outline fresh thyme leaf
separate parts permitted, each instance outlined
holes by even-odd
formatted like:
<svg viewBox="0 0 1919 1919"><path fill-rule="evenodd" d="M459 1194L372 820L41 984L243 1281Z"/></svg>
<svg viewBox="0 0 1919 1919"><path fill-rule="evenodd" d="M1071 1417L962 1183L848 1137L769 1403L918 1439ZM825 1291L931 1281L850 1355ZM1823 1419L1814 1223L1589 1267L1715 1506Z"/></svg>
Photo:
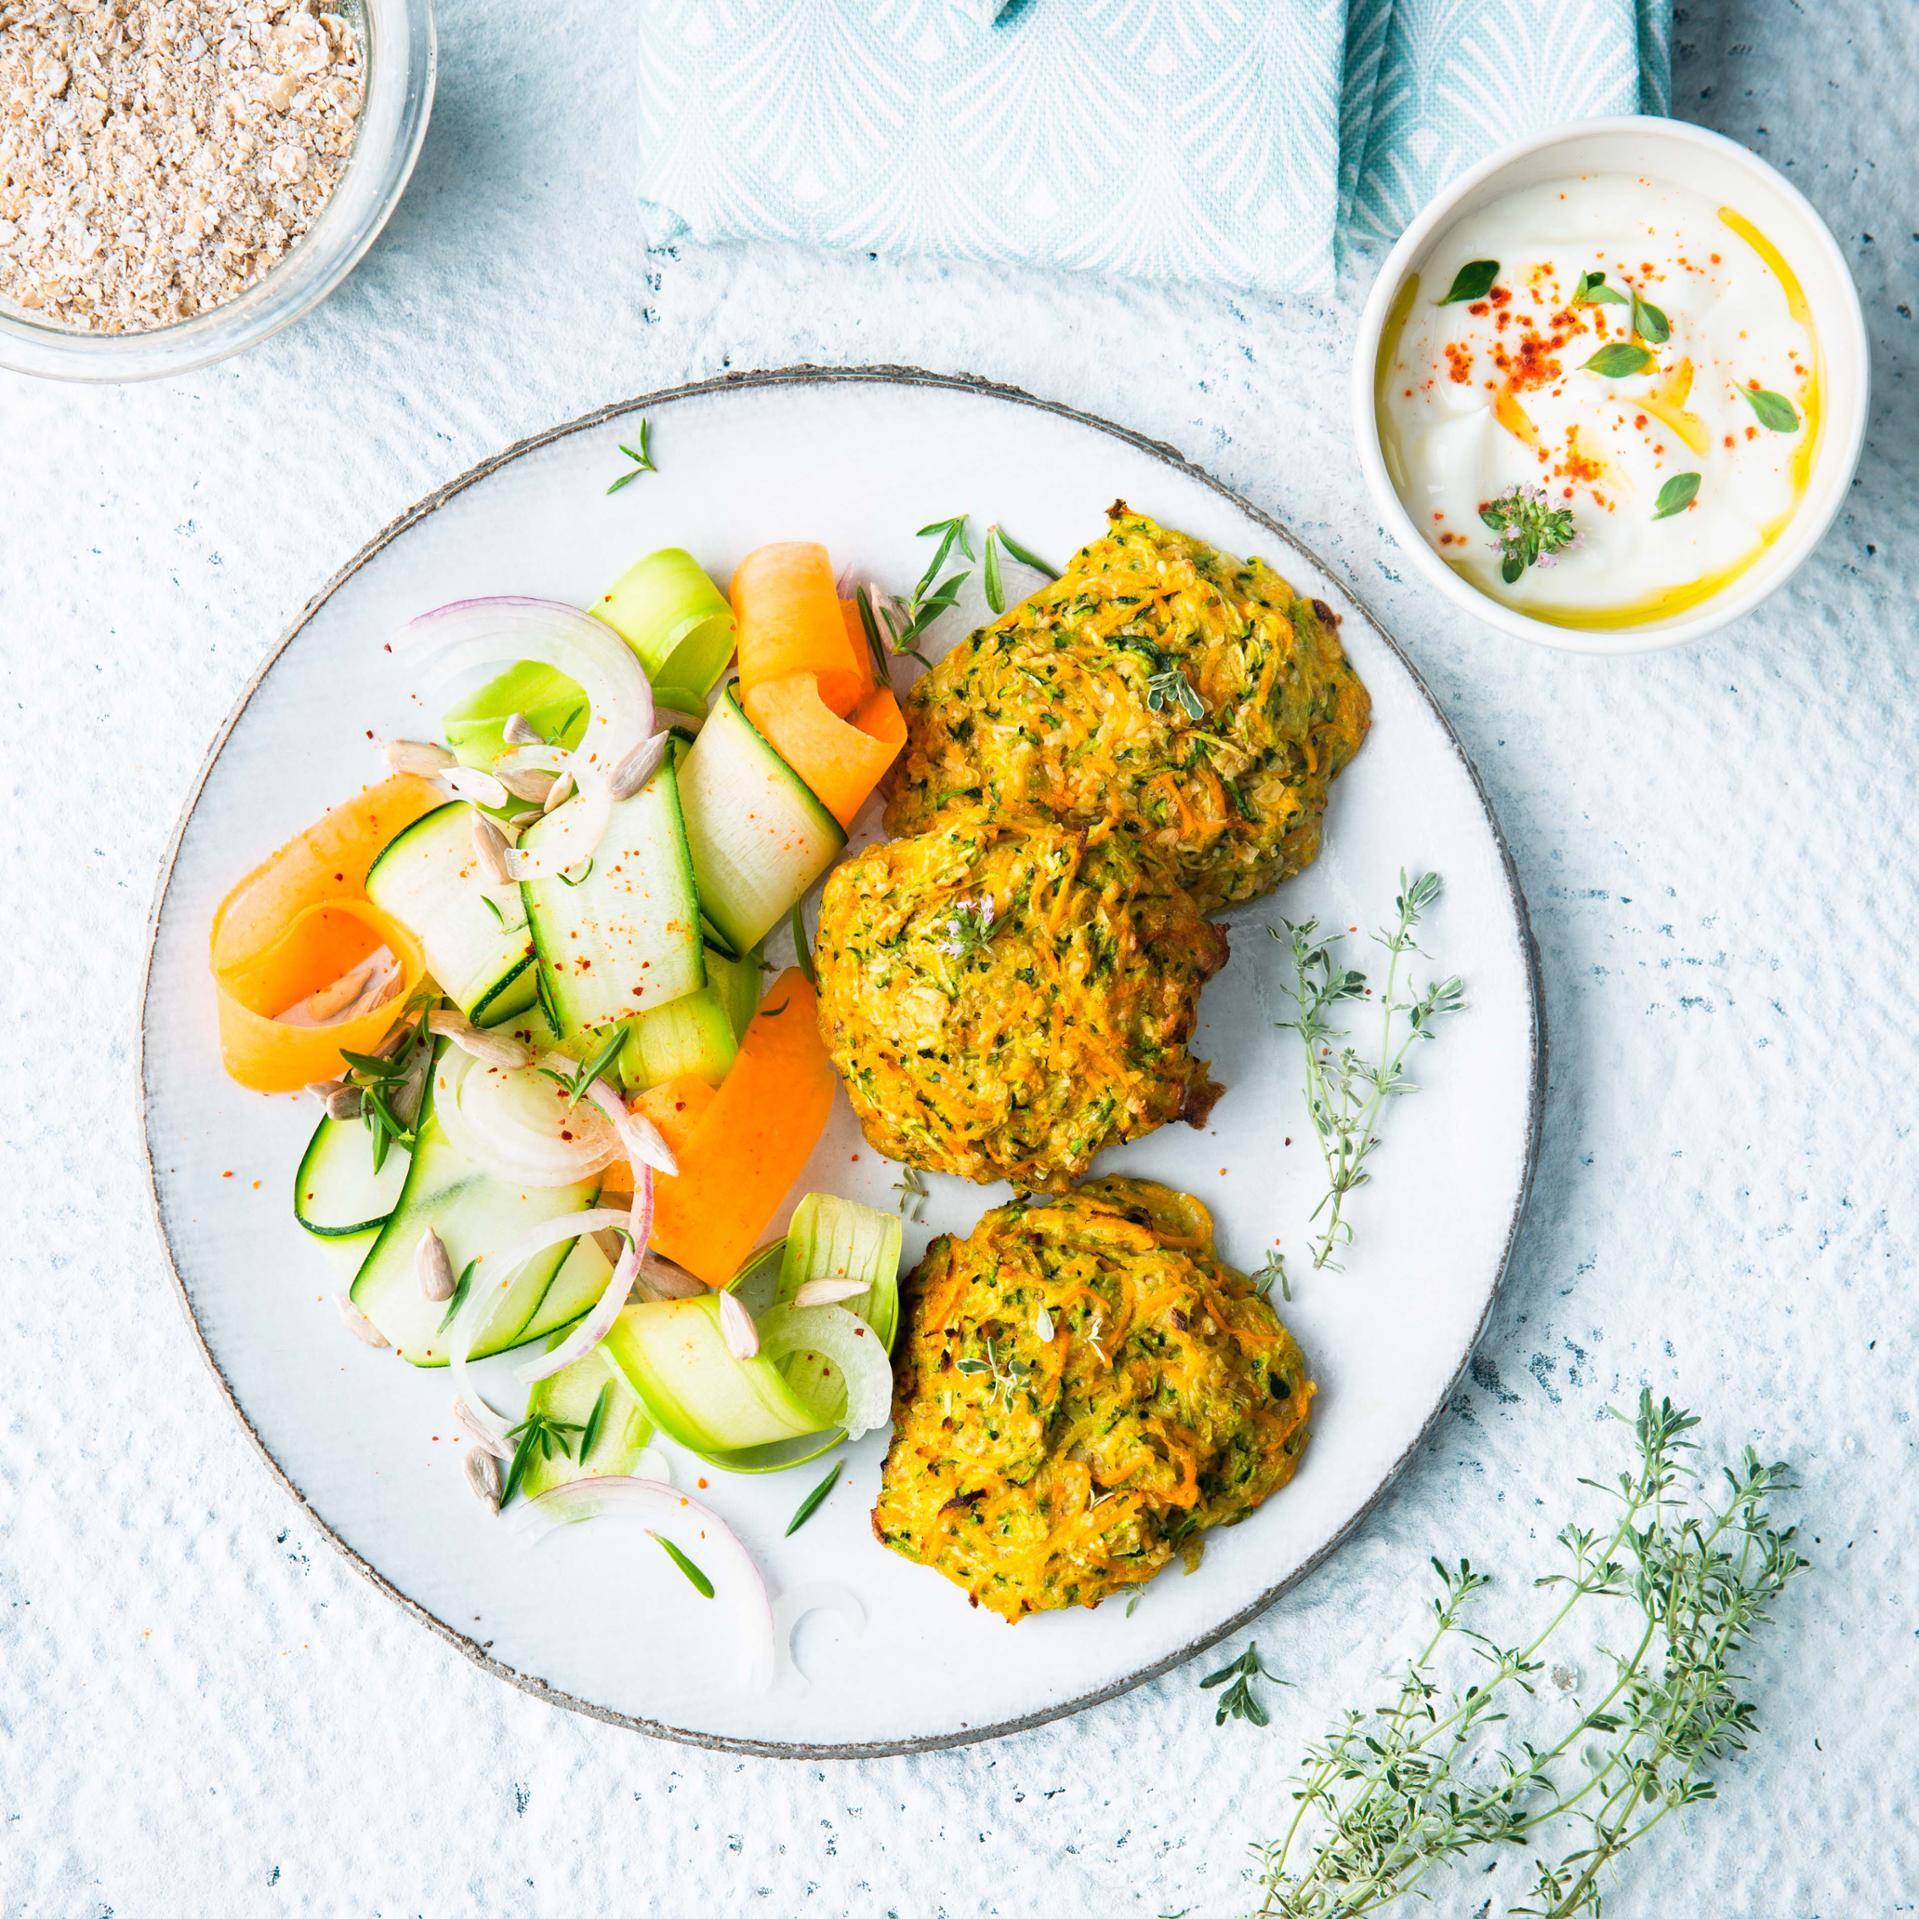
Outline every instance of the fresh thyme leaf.
<svg viewBox="0 0 1919 1919"><path fill-rule="evenodd" d="M1656 345L1666 343L1670 337L1670 326L1666 314L1657 306L1646 300L1635 291L1632 297L1632 330L1639 337Z"/></svg>
<svg viewBox="0 0 1919 1919"><path fill-rule="evenodd" d="M1054 580L1060 577L1060 570L1042 559L1031 550L1006 533L1003 528L998 528L998 536L1000 543L1011 558Z"/></svg>
<svg viewBox="0 0 1919 1919"><path fill-rule="evenodd" d="M1556 566L1559 556L1577 551L1584 537L1575 527L1572 509L1552 506L1545 486L1536 484L1514 485L1479 508L1481 521L1496 534L1492 545L1500 557L1502 579L1508 584L1516 583L1529 566Z"/></svg>
<svg viewBox="0 0 1919 1919"><path fill-rule="evenodd" d="M1738 390L1752 408L1760 423L1772 431L1789 433L1800 426L1800 417L1793 403L1783 395L1769 390L1742 386Z"/></svg>
<svg viewBox="0 0 1919 1919"><path fill-rule="evenodd" d="M1693 500L1700 490L1701 476L1698 472L1684 472L1673 475L1662 485L1656 498L1653 519L1657 521L1681 513Z"/></svg>
<svg viewBox="0 0 1919 1919"><path fill-rule="evenodd" d="M613 1383L609 1380L600 1388L581 1434L577 1456L579 1463L584 1464L596 1445L604 1423L610 1400Z"/></svg>
<svg viewBox="0 0 1919 1919"><path fill-rule="evenodd" d="M989 608L996 616L1003 615L1007 607L999 558L999 527L994 523L988 527L984 543L983 588Z"/></svg>
<svg viewBox="0 0 1919 1919"><path fill-rule="evenodd" d="M1499 262L1492 260L1476 260L1466 264L1459 269L1448 292L1436 304L1443 306L1452 303L1476 301L1485 298L1495 283L1499 269Z"/></svg>
<svg viewBox="0 0 1919 1919"><path fill-rule="evenodd" d="M710 1579L679 1547L659 1533L649 1529L651 1535L703 1598L712 1599L715 1595L715 1589Z"/></svg>
<svg viewBox="0 0 1919 1919"><path fill-rule="evenodd" d="M1255 1642L1225 1667L1203 1678L1200 1683L1202 1689L1226 1688L1216 1705L1215 1724L1222 1727L1229 1718L1241 1718L1257 1727L1266 1727L1270 1721L1267 1709L1254 1688L1254 1680L1263 1678L1278 1684L1288 1684L1262 1665Z"/></svg>
<svg viewBox="0 0 1919 1919"><path fill-rule="evenodd" d="M817 988L818 979L811 938L807 930L802 901L796 901L791 909L790 926L795 953L796 963L810 986Z"/></svg>
<svg viewBox="0 0 1919 1919"><path fill-rule="evenodd" d="M1602 346L1582 364L1582 370L1589 370L1602 377L1615 378L1636 374L1651 365L1653 356L1643 347L1629 342L1615 341Z"/></svg>
<svg viewBox="0 0 1919 1919"><path fill-rule="evenodd" d="M1347 1197L1370 1178L1366 1163L1377 1146L1385 1102L1417 1089L1403 1067L1414 1042L1431 1038L1437 1021L1464 1008L1464 986L1456 976L1417 989L1400 983L1405 956L1421 952L1413 933L1442 890L1438 874L1424 873L1410 878L1402 869L1394 925L1374 935L1390 956L1380 1004L1380 1037L1376 1056L1364 1058L1329 1016L1334 1007L1367 997L1367 975L1340 963L1338 935L1321 937L1315 920L1268 928L1271 937L1288 945L1297 1017L1278 1024L1300 1034L1304 1056L1306 1100L1327 1175L1327 1189L1312 1217L1327 1216L1313 1247L1313 1268L1337 1267L1333 1251L1352 1242L1352 1228L1344 1213Z"/></svg>
<svg viewBox="0 0 1919 1919"><path fill-rule="evenodd" d="M1275 1246L1268 1251L1262 1265L1248 1276L1263 1295L1269 1295L1275 1283L1279 1286L1283 1300L1290 1301L1292 1297L1283 1253Z"/></svg>
<svg viewBox="0 0 1919 1919"><path fill-rule="evenodd" d="M606 488L608 495L616 493L644 473L658 471L651 456L649 442L650 424L643 416L639 424L637 449L621 442L619 450L635 463L632 470L621 475Z"/></svg>
<svg viewBox="0 0 1919 1919"><path fill-rule="evenodd" d="M1569 1523L1557 1535L1562 1567L1530 1582L1550 1594L1543 1611L1503 1642L1465 1622L1490 1580L1466 1561L1432 1562L1439 1581L1431 1630L1386 1701L1344 1714L1307 1751L1289 1792L1296 1809L1279 1839L1257 1848L1264 1919L1358 1919L1407 1897L1431 1897L1445 1868L1488 1874L1513 1855L1531 1856L1536 1873L1523 1904L1497 1897L1509 1919L1600 1919L1604 1875L1621 1855L1673 1813L1715 1797L1717 1766L1746 1749L1758 1721L1748 1679L1753 1645L1789 1584L1806 1568L1793 1529L1775 1524L1773 1500L1795 1488L1787 1465L1763 1463L1750 1447L1723 1474L1710 1476L1697 1463L1693 1415L1642 1392L1632 1419L1633 1459L1614 1479L1579 1481L1614 1503L1613 1524L1596 1530ZM1477 1877L1457 1907L1493 1907Z"/></svg>
<svg viewBox="0 0 1919 1919"><path fill-rule="evenodd" d="M1582 274L1573 294L1573 304L1627 304L1627 296L1606 284L1606 274L1595 270Z"/></svg>
<svg viewBox="0 0 1919 1919"><path fill-rule="evenodd" d="M843 1471L844 1461L838 1461L801 1501L785 1530L785 1536L790 1537L805 1524L827 1497Z"/></svg>

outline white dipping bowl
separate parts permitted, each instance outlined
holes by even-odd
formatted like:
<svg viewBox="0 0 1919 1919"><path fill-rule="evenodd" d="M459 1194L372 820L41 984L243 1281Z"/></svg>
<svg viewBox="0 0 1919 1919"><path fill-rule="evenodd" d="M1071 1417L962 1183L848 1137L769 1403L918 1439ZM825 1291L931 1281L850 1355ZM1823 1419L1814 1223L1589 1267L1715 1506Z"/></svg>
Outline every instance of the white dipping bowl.
<svg viewBox="0 0 1919 1919"><path fill-rule="evenodd" d="M1854 282L1831 232L1809 202L1773 167L1722 135L1682 122L1645 115L1586 120L1515 143L1493 154L1444 189L1401 235L1384 262L1362 314L1351 381L1359 459L1383 523L1420 577L1445 599L1503 633L1566 650L1604 655L1676 646L1719 629L1754 609L1797 570L1827 531L1846 493L1862 449L1869 399L1869 346ZM1420 268L1433 244L1454 222L1511 192L1554 179L1600 172L1629 173L1676 184L1739 208L1779 248L1803 285L1821 358L1823 421L1810 481L1787 528L1750 568L1705 601L1669 618L1617 630L1573 629L1532 617L1484 594L1445 563L1417 528L1390 479L1382 450L1377 409L1377 366L1386 319L1408 276Z"/></svg>

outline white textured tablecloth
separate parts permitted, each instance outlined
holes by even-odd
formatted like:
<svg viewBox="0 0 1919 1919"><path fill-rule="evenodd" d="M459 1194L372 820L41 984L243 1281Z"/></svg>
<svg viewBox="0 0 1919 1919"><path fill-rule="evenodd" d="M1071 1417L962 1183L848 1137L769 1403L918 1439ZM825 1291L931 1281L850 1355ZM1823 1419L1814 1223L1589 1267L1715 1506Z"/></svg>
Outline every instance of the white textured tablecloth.
<svg viewBox="0 0 1919 1919"><path fill-rule="evenodd" d="M605 0L447 4L442 92L418 179L380 248L327 309L242 362L147 390L79 392L0 377L0 613L9 801L0 838L16 945L5 979L0 1238L0 1913L12 1915L877 1915L1237 1913L1248 1842L1278 1827L1284 1770L1332 1708L1365 1697L1414 1622L1430 1550L1528 1572L1604 1440L1598 1414L1647 1383L1702 1410L1710 1438L1800 1462L1810 1574L1760 1658L1766 1730L1722 1795L1628 1867L1618 1913L1876 1919L1919 1903L1919 1626L1913 938L1919 455L1914 9L1904 0L1802 8L1739 0L1680 19L1676 104L1782 163L1828 216L1859 276L1877 357L1872 442L1847 511L1794 589L1722 639L1678 654L1604 664L1515 648L1424 602L1376 532L1349 450L1343 393L1354 298L1325 313L1043 276L781 251L628 253L628 26ZM1351 575L1419 662L1477 760L1515 848L1544 956L1553 1076L1540 1184L1486 1342L1431 1443L1355 1540L1261 1624L1261 1648L1290 1679L1268 1731L1224 1729L1187 1670L1065 1724L953 1754L845 1765L757 1762L658 1744L557 1712L482 1674L394 1609L301 1526L205 1374L161 1268L139 1168L131 1069L137 976L155 867L206 742L259 657L321 579L410 500L517 437L603 401L700 374L803 360L911 362L1007 379L1162 436L1283 517ZM1469 1915L1482 1894L1456 1883L1436 1911Z"/></svg>

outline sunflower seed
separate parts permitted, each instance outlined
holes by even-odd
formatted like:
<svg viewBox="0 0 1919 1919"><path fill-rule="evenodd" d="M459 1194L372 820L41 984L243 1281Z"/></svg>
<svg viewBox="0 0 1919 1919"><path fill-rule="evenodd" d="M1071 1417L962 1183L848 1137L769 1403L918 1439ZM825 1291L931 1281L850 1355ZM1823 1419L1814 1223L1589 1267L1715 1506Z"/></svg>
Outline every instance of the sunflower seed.
<svg viewBox="0 0 1919 1919"><path fill-rule="evenodd" d="M474 1450L466 1454L463 1468L467 1482L473 1492L492 1513L500 1511L501 1499L500 1475L496 1457L490 1451Z"/></svg>
<svg viewBox="0 0 1919 1919"><path fill-rule="evenodd" d="M864 1294L869 1290L868 1282L847 1278L817 1278L800 1285L791 1302L797 1309L832 1304Z"/></svg>
<svg viewBox="0 0 1919 1919"><path fill-rule="evenodd" d="M436 743L405 740L394 740L386 743L383 749L383 757L390 773L431 777L456 764L454 754Z"/></svg>
<svg viewBox="0 0 1919 1919"><path fill-rule="evenodd" d="M471 841L474 854L493 885L505 886L511 883L506 860L507 842L496 823L476 814L471 827Z"/></svg>
<svg viewBox="0 0 1919 1919"><path fill-rule="evenodd" d="M484 1065L510 1070L530 1065L533 1055L528 1046L510 1036L476 1028L452 1007L438 1007L429 1012L427 1022L430 1033L446 1038L459 1049Z"/></svg>
<svg viewBox="0 0 1919 1919"><path fill-rule="evenodd" d="M649 1253L644 1259L639 1283L659 1298L680 1299L704 1296L708 1289L702 1281L673 1263Z"/></svg>
<svg viewBox="0 0 1919 1919"><path fill-rule="evenodd" d="M450 770L443 769L440 776L446 789L457 796L490 808L504 808L509 797L507 788L496 776L469 768L456 766Z"/></svg>
<svg viewBox="0 0 1919 1919"><path fill-rule="evenodd" d="M572 797L577 788L573 775L569 772L560 774L543 803L543 814L551 814Z"/></svg>
<svg viewBox="0 0 1919 1919"><path fill-rule="evenodd" d="M342 1321L355 1336L371 1347L386 1348L390 1343L360 1308L344 1292L334 1296Z"/></svg>
<svg viewBox="0 0 1919 1919"><path fill-rule="evenodd" d="M610 777L609 786L612 798L617 802L633 798L648 782L664 760L670 741L669 733L660 732L638 745L617 764Z"/></svg>
<svg viewBox="0 0 1919 1919"><path fill-rule="evenodd" d="M319 1082L309 1083L304 1090L325 1105L338 1093L347 1089L349 1082L344 1079L332 1079Z"/></svg>
<svg viewBox="0 0 1919 1919"><path fill-rule="evenodd" d="M725 1343L731 1355L740 1360L750 1359L758 1354L760 1343L756 1325L750 1313L731 1291L719 1293L719 1322Z"/></svg>
<svg viewBox="0 0 1919 1919"><path fill-rule="evenodd" d="M509 715L503 727L503 740L511 745L545 744L543 736L535 730L523 712L516 711Z"/></svg>
<svg viewBox="0 0 1919 1919"><path fill-rule="evenodd" d="M325 1109L328 1117L335 1120L349 1120L359 1117L363 1108L363 1095L359 1087L342 1083L326 1098Z"/></svg>
<svg viewBox="0 0 1919 1919"><path fill-rule="evenodd" d="M475 1442L488 1453L502 1459L511 1458L511 1449L504 1440L478 1417L463 1396L456 1396L452 1403L452 1411L456 1420Z"/></svg>
<svg viewBox="0 0 1919 1919"><path fill-rule="evenodd" d="M520 800L543 807L557 781L556 774L536 769L498 774L498 779L509 794Z"/></svg>
<svg viewBox="0 0 1919 1919"><path fill-rule="evenodd" d="M1053 1318L1049 1310L1042 1306L1036 1310L1033 1326L1036 1337L1043 1343L1050 1343L1055 1336L1055 1326Z"/></svg>
<svg viewBox="0 0 1919 1919"><path fill-rule="evenodd" d="M455 1278L447 1249L436 1231L429 1227L422 1232L416 1246L415 1268L424 1297L430 1301L443 1302L451 1297L455 1289Z"/></svg>

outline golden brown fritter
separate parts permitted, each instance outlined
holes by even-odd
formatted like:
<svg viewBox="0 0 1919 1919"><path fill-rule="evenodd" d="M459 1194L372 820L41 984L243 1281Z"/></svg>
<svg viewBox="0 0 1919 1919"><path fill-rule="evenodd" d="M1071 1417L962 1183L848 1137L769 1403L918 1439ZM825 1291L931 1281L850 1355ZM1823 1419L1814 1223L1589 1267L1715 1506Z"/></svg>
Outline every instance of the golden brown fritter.
<svg viewBox="0 0 1919 1919"><path fill-rule="evenodd" d="M1171 852L1180 878L1206 909L1255 897L1304 868L1317 854L1331 780L1356 754L1370 723L1370 697L1343 655L1330 608L1300 596L1263 560L1242 561L1115 504L1109 532L1078 553L1062 576L956 647L917 682L906 701L909 738L885 820L890 833L915 833L953 804L1040 810L1083 825L1112 819Z"/></svg>
<svg viewBox="0 0 1919 1919"><path fill-rule="evenodd" d="M1151 1577L1206 1528L1242 1518L1292 1477L1305 1444L1313 1385L1298 1345L1249 1282L1213 1257L1211 1219L1198 1201L1151 1182L1116 1178L1090 1182L1065 1197L1018 1202L989 1211L967 1239L938 1238L907 1282L896 1366L895 1429L872 1522L882 1543L941 1572L1002 1617L1098 1601Z"/></svg>
<svg viewBox="0 0 1919 1919"><path fill-rule="evenodd" d="M949 814L921 836L874 845L835 868L824 889L816 947L822 1034L869 1141L890 1158L980 1181L1005 1178L1030 1191L1070 1186L1100 1150L1177 1118L1202 1121L1220 1090L1188 1050L1201 985L1225 963L1227 941L1134 839L1109 827L1077 828L1038 818L1001 820L973 811Z"/></svg>

